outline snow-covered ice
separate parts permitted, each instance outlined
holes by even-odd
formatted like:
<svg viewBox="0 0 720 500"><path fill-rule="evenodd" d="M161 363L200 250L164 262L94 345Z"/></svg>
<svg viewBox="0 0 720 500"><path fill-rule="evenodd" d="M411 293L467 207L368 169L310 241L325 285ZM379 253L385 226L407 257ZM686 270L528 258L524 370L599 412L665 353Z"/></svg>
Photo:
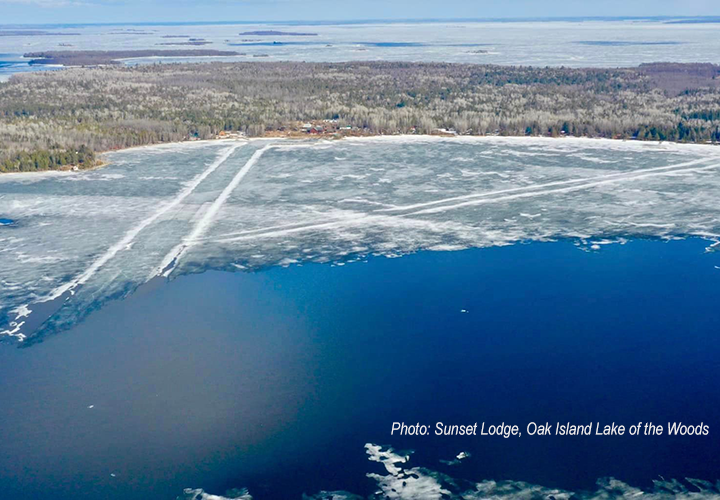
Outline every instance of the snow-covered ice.
<svg viewBox="0 0 720 500"><path fill-rule="evenodd" d="M444 250L509 245L517 242L574 239L581 248L594 250L635 237L670 238L697 236L716 242L720 236L720 147L578 139L431 137L404 136L322 141L259 140L188 143L133 149L106 155L111 165L101 170L74 173L0 176L0 217L14 222L0 227L0 333L17 339L73 326L88 311L109 299L125 295L153 277L165 274L171 277L212 268L236 271L307 262L350 262L372 255L397 256L420 250ZM37 332L23 331L31 324L37 327L36 305L58 300L57 310Z"/></svg>

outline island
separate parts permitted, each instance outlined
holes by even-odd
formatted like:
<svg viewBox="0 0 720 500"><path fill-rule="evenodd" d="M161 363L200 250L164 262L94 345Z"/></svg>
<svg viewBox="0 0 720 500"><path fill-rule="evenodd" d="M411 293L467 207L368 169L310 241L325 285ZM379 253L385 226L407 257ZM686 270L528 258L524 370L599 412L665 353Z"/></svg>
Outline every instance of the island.
<svg viewBox="0 0 720 500"><path fill-rule="evenodd" d="M155 45L164 46L201 46L211 44L212 42L205 40L191 39L187 41L169 42L158 43Z"/></svg>
<svg viewBox="0 0 720 500"><path fill-rule="evenodd" d="M51 32L39 30L0 30L0 37L21 36L79 36L81 33L73 32Z"/></svg>
<svg viewBox="0 0 720 500"><path fill-rule="evenodd" d="M318 36L317 33L289 32L277 31L271 30L262 30L258 31L253 31L245 32L238 34L241 36Z"/></svg>

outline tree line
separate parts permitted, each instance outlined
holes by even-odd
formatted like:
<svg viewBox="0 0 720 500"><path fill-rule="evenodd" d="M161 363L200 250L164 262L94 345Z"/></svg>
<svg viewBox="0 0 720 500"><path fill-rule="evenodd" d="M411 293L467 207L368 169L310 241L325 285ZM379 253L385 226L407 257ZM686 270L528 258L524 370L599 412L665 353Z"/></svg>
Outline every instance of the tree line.
<svg viewBox="0 0 720 500"><path fill-rule="evenodd" d="M429 134L442 129L473 135L581 136L647 140L720 143L720 67L711 65L658 64L624 69L545 68L455 64L374 62L346 63L243 62L239 63L161 64L130 67L80 68L16 75L0 87L0 171L45 170L74 164L82 167L94 164L96 152L154 143L211 138L222 132L239 132L252 136L298 131L303 122L329 121L337 134Z"/></svg>

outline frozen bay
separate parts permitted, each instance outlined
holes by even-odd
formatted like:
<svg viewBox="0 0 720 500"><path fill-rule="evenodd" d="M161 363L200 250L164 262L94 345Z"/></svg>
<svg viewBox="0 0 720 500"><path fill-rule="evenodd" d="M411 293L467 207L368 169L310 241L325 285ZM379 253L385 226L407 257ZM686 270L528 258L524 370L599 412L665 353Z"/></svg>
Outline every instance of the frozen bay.
<svg viewBox="0 0 720 500"><path fill-rule="evenodd" d="M509 22L450 21L394 23L382 22L352 24L264 25L221 23L221 24L117 26L80 25L48 27L48 34L42 36L22 35L0 37L0 81L15 73L40 70L43 66L30 66L22 53L56 50L164 50L188 48L188 40L195 40L199 49L232 50L242 55L213 57L152 57L128 59L126 64L151 64L159 62L202 61L302 61L315 62L382 61L447 62L457 63L581 67L626 67L655 62L719 62L720 30L718 23L674 23L671 19L597 20L578 19L561 21ZM253 31L290 32L312 34L312 36L252 35Z"/></svg>
<svg viewBox="0 0 720 500"><path fill-rule="evenodd" d="M13 174L0 177L0 218L12 223L0 225L0 274L2 278L0 324L5 337L24 340L69 327L109 299L125 295L154 277L179 275L213 269L239 271L310 262L345 264L371 255L398 256L422 250L448 250L509 245L529 241L573 240L580 249L596 251L604 244L634 238L676 238L693 236L707 239L709 249L720 236L720 150L710 146L665 144L582 139L380 137L337 141L254 140L174 144L127 150L106 155L110 165L98 170L73 173Z"/></svg>

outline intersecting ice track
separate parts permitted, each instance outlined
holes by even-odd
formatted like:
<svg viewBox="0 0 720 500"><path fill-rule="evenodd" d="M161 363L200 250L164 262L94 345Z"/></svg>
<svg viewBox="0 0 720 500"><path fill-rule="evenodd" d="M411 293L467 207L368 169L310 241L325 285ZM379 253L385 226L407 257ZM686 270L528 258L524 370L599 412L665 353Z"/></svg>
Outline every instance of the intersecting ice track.
<svg viewBox="0 0 720 500"><path fill-rule="evenodd" d="M142 231L155 222L165 214L179 205L213 172L227 160L230 156L241 144L235 144L220 153L218 157L203 173L198 176L172 200L150 216L142 221L125 234L123 238L109 248L107 252L100 256L92 265L76 278L52 291L46 300L52 300L82 284L92 277L95 273L121 250L128 247Z"/></svg>
<svg viewBox="0 0 720 500"><path fill-rule="evenodd" d="M425 209L437 205L453 207L462 206L462 204L450 204L457 201L472 203L473 200L491 197L495 199L499 195L507 195L514 193L539 190L539 195L557 191L550 190L546 191L546 188L551 188L581 184L577 188L581 189L594 186L598 182L620 182L652 174L662 175L666 173L672 173L681 168L701 164L713 160L713 158L706 158L667 166L643 169L639 172L621 173L605 175L588 178L571 179L566 181L558 181L496 191L477 193L441 199L429 202L390 208L378 209L377 212L403 213L420 213L417 209Z"/></svg>
<svg viewBox="0 0 720 500"><path fill-rule="evenodd" d="M253 167L264 153L272 146L268 145L256 151L247 162L237 173L204 214L200 220L196 223L191 233L179 244L170 251L163 259L158 269L152 273L150 277L161 274L167 276L172 272L173 264L181 259L185 253L208 228L217 215L222 206L227 200L231 193Z"/></svg>
<svg viewBox="0 0 720 500"><path fill-rule="evenodd" d="M215 158L204 171L194 177L171 199L162 205L155 211L125 232L122 238L111 246L78 275L52 290L46 296L34 301L38 303L53 301L67 294L74 294L75 289L87 282L120 253L131 249L141 233L159 222L166 216L176 210L215 172L226 163L236 150L246 145L246 142L235 143L220 150ZM29 303L18 308L15 318L10 324L11 328L1 333L15 336L22 341L26 337L21 328L25 322L22 318L27 318L32 311ZM116 273L115 279L117 279L120 273Z"/></svg>
<svg viewBox="0 0 720 500"><path fill-rule="evenodd" d="M411 213L417 215L436 213L444 211L457 209L462 207L486 203L514 200L538 196L544 196L556 193L567 193L575 191L583 190L604 185L625 182L659 176L675 175L685 173L701 172L720 168L720 163L702 167L695 167L688 169L681 169L671 166L625 175L619 175L610 176L589 182L553 189L542 189L486 199L474 199L456 204L444 205L438 207L428 208ZM687 162L693 164L696 162Z"/></svg>
<svg viewBox="0 0 720 500"><path fill-rule="evenodd" d="M0 333L23 340L23 324L36 324L43 314L32 312L38 303L56 300L60 306L34 336L70 327L106 300L125 295L152 277L177 275L209 269L250 269L301 262L340 262L376 255L398 255L423 249L444 250L512 244L519 241L571 238L587 249L618 238L698 236L716 241L720 234L720 150L711 147L584 140L404 138L305 142L261 140L164 146L112 153L111 166L91 173L0 176L0 216L16 222L0 228Z"/></svg>
<svg viewBox="0 0 720 500"><path fill-rule="evenodd" d="M280 237L299 232L333 228L345 225L354 225L376 221L381 222L389 217L407 217L415 215L432 214L474 205L496 203L539 196L583 190L607 184L626 182L656 176L663 176L706 171L720 168L720 162L712 165L699 166L717 158L690 161L678 164L655 168L644 169L638 172L624 173L539 184L503 190L446 198L428 202L398 207L377 209L366 214L354 214L338 220L302 225L293 224L251 230L235 234L221 235L215 238L215 242L227 242L266 237Z"/></svg>

